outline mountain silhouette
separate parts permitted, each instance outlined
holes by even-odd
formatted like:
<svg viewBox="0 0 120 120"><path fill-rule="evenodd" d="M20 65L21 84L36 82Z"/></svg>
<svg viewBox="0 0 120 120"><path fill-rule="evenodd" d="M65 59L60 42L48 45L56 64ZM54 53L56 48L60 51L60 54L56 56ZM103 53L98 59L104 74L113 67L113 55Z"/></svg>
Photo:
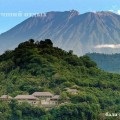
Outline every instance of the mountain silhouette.
<svg viewBox="0 0 120 120"><path fill-rule="evenodd" d="M115 44L114 45L120 44L120 15L118 15L114 13L105 11L97 12L90 12L82 14L81 15L78 11L72 10L71 11L57 12L51 11L53 12L48 12L44 14L34 15L36 16L31 17L4 33L0 35L0 49L1 47L0 53L1 53L8 49L13 49L20 43L32 38L33 39L37 40L46 39L51 39L55 46L57 46L65 50L70 51L68 50L73 50L74 53L78 55L82 55L86 53L98 52L101 53L116 53L120 52L120 50L117 46L117 48L113 48L107 47L107 46ZM102 47L102 46L106 45L106 47Z"/></svg>

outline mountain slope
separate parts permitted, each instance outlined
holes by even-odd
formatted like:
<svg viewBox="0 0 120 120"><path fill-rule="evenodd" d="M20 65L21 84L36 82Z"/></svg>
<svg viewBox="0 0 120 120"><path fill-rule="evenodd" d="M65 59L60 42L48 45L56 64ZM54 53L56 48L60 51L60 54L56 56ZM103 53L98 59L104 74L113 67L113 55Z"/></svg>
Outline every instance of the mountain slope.
<svg viewBox="0 0 120 120"><path fill-rule="evenodd" d="M110 72L116 73L120 73L120 54L108 54L110 55L106 54L92 53L91 54L87 54L91 59L97 63L98 67L99 67L104 70Z"/></svg>
<svg viewBox="0 0 120 120"><path fill-rule="evenodd" d="M28 19L16 26L10 30L0 35L0 42L1 52L5 51L6 49L10 49L15 48L18 44L31 38L38 40L49 38L53 41L54 45L66 50L72 50L78 55L82 55L89 52L113 53L120 52L120 48L105 48L107 47L99 48L95 46L97 46L107 44L107 45L112 44L120 44L120 16L111 12L98 12L94 13L90 12L84 14L80 14L76 11L72 10L73 11L57 12L49 12L45 14L39 15L39 17L34 16Z"/></svg>

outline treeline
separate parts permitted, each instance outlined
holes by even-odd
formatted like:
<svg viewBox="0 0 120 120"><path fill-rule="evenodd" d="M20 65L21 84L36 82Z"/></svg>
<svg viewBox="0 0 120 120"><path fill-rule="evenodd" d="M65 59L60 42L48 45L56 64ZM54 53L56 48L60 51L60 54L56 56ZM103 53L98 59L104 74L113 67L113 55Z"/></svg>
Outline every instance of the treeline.
<svg viewBox="0 0 120 120"><path fill-rule="evenodd" d="M99 106L98 106L95 104L89 104L85 103L73 104L72 103L70 104L62 105L56 108L52 109L48 111L47 111L43 108L38 107L34 107L27 103L18 104L17 101L14 100L10 102L12 103L7 104L4 102L0 104L0 115L1 113L0 119L3 120L90 120L97 119L101 118L95 113L99 113Z"/></svg>

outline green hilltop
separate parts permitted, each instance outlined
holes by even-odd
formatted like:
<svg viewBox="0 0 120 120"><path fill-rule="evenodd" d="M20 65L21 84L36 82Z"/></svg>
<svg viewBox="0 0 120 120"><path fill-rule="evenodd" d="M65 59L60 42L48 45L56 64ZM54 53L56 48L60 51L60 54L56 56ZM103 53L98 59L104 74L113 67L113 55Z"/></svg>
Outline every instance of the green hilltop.
<svg viewBox="0 0 120 120"><path fill-rule="evenodd" d="M3 102L5 101L0 101L0 114L3 114L0 117L1 120L97 120L102 119L106 116L104 115L106 112L115 113L120 113L120 75L105 72L99 69L95 63L87 56L78 57L77 55L74 55L72 51L67 52L57 47L53 47L53 43L49 38L44 41L36 42L32 39L30 40L20 44L18 46L15 50L11 51L7 51L0 56L0 95L8 94L13 97L19 94L31 94L37 91L48 91L61 96L60 102L67 102L67 104L62 104L55 108L48 110L43 109L45 108L34 107L24 103L20 105L16 101L12 101L9 103ZM78 94L71 94L66 92L66 88L76 89L78 92ZM107 118L113 120L114 117Z"/></svg>

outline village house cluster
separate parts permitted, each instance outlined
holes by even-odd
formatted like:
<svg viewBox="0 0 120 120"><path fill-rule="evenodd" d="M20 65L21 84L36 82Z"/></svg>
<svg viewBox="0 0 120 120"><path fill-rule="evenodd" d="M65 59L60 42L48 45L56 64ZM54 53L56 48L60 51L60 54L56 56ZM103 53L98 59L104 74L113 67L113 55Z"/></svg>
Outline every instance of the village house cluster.
<svg viewBox="0 0 120 120"><path fill-rule="evenodd" d="M18 95L15 97L14 98L8 95L3 95L0 97L0 101L1 100L9 102L13 99L17 100L18 102L18 103L22 104L20 103L26 102L32 105L37 106L42 106L47 108L57 106L59 103L60 96L59 95L55 95L49 92L35 92L31 95Z"/></svg>
<svg viewBox="0 0 120 120"><path fill-rule="evenodd" d="M51 108L59 105L60 103L60 95L55 95L50 92L35 92L31 95L17 95L16 97L12 97L8 95L2 95L0 98L0 100L4 101L9 102L13 99L17 100L19 104L24 103L22 102L26 102L30 104L30 105L39 106L47 108ZM65 88L66 92L70 94L74 94L72 95L78 94L78 90L75 89Z"/></svg>

